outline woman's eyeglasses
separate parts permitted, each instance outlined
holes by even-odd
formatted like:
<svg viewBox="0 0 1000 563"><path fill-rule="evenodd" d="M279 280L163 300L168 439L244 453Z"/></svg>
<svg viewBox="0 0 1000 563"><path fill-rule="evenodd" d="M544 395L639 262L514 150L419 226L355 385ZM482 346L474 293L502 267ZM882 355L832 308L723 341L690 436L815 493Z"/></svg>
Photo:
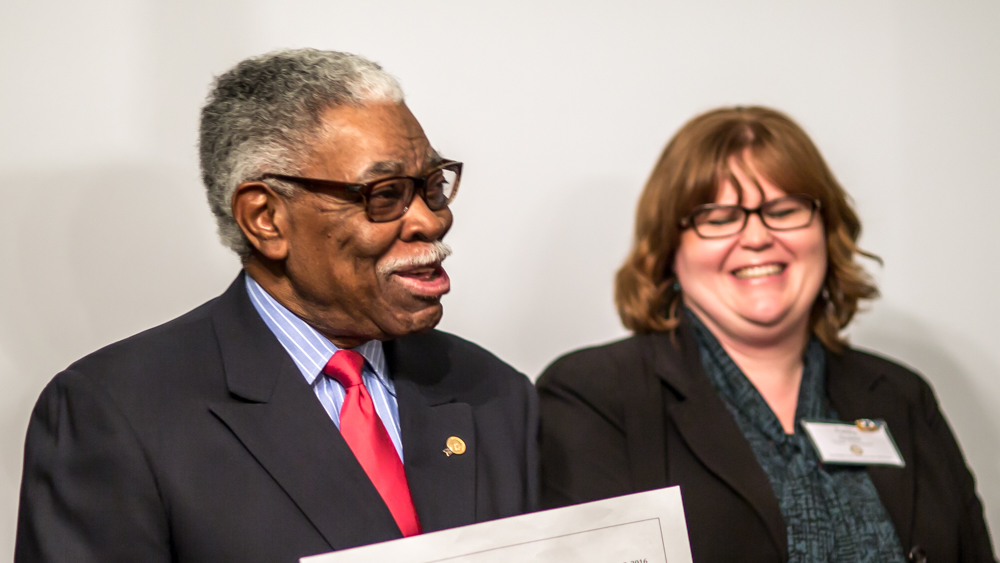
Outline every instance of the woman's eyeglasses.
<svg viewBox="0 0 1000 563"><path fill-rule="evenodd" d="M820 200L804 195L792 195L763 202L760 206L752 209L737 205L704 204L696 207L689 216L679 221L682 228L693 228L699 237L707 239L725 238L740 233L745 228L750 214L757 214L767 228L776 231L786 231L804 228L810 225L821 206Z"/></svg>

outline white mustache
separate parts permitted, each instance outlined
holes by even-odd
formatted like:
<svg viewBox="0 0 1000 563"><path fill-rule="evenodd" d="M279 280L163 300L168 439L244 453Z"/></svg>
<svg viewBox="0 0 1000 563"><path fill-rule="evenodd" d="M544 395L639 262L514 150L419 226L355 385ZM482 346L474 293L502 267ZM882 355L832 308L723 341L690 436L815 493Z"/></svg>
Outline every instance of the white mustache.
<svg viewBox="0 0 1000 563"><path fill-rule="evenodd" d="M421 252L411 256L395 258L391 258L377 265L377 273L381 276L385 277L397 271L427 266L441 262L451 255L452 251L451 247L441 241L434 241Z"/></svg>

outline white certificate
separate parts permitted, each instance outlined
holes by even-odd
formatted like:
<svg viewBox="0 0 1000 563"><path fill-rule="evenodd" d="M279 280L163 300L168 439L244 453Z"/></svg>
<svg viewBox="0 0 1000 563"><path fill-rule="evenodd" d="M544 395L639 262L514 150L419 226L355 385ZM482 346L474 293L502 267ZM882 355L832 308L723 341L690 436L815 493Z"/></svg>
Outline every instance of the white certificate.
<svg viewBox="0 0 1000 563"><path fill-rule="evenodd" d="M338 563L384 561L399 563L506 563L514 561L526 563L691 563L692 559L679 487L661 489L435 532L301 559L300 563Z"/></svg>

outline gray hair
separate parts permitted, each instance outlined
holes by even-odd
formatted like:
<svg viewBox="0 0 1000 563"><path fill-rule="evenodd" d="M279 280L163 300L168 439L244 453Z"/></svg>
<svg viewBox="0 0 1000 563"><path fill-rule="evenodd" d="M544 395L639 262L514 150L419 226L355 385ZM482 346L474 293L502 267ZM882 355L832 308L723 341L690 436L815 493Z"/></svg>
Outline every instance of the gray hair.
<svg viewBox="0 0 1000 563"><path fill-rule="evenodd" d="M321 114L330 107L383 101L402 103L403 93L397 81L377 64L360 56L339 52L303 49L277 51L243 61L217 78L201 114L199 149L202 174L210 207L216 218L220 240L245 260L253 249L232 215L231 200L236 187L242 183L258 179L265 173L299 175L311 153L310 147L321 128ZM291 188L274 183L275 190L288 193Z"/></svg>

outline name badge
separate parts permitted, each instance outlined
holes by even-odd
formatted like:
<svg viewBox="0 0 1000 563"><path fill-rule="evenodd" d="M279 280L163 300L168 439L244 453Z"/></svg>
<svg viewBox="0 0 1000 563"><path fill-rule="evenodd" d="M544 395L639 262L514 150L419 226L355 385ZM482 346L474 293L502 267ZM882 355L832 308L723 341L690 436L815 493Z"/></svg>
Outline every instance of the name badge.
<svg viewBox="0 0 1000 563"><path fill-rule="evenodd" d="M905 463L893 439L885 422L881 420L860 419L852 423L836 421L812 420L802 420L802 425L820 456L821 462L832 464L882 465L905 467Z"/></svg>

